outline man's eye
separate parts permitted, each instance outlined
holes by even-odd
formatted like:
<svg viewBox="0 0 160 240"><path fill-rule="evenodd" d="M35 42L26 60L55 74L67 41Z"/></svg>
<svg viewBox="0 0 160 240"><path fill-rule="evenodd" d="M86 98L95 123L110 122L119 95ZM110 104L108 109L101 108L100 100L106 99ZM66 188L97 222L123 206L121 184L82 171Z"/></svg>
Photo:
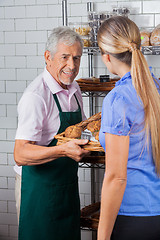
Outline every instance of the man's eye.
<svg viewBox="0 0 160 240"><path fill-rule="evenodd" d="M80 57L75 57L74 60L80 60Z"/></svg>
<svg viewBox="0 0 160 240"><path fill-rule="evenodd" d="M65 56L61 57L64 59L67 59L67 57Z"/></svg>

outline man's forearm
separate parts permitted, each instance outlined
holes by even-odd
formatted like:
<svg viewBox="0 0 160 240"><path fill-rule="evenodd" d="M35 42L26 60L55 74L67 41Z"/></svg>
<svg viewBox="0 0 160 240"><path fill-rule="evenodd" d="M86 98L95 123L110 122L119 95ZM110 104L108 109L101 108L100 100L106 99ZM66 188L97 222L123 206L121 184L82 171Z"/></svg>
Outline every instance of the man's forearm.
<svg viewBox="0 0 160 240"><path fill-rule="evenodd" d="M33 142L26 142L22 140L16 140L15 143L14 155L16 163L20 166L27 165L37 165L46 163L58 158L58 157L62 157L66 155L63 153L63 149L59 146L49 147L41 146L33 144Z"/></svg>
<svg viewBox="0 0 160 240"><path fill-rule="evenodd" d="M37 145L33 142L25 140L16 140L15 142L14 155L15 161L19 166L28 165L37 165L46 163L54 160L60 157L62 157L66 156L71 158L78 162L84 157L84 156L89 154L89 151L83 149L81 146L87 144L89 140L83 139L77 139L72 141L71 141L58 146L49 147L41 146Z"/></svg>

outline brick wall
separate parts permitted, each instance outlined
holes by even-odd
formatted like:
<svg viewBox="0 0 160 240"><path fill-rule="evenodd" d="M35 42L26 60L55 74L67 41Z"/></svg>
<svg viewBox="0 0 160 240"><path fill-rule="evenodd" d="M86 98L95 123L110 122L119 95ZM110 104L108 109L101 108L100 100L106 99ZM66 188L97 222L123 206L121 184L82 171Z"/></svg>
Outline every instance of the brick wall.
<svg viewBox="0 0 160 240"><path fill-rule="evenodd" d="M17 123L17 111L16 113L17 104L25 88L44 68L44 60L43 55L46 39L52 28L62 24L61 9L61 0L0 0L0 240L17 240L17 221L14 194L14 180L15 174L13 170L14 161L13 157L14 139ZM160 23L160 1L133 1L95 0L95 11L111 10L113 6L125 6L131 8L131 13L130 18L136 22L139 27L143 27L152 28ZM68 0L68 22L78 22L87 20L86 0ZM90 180L91 174L89 169L80 169L79 172L81 203L82 207L90 203L90 192L91 194ZM102 62L100 56L95 56L93 61L94 69L94 75L97 76L108 73ZM153 71L159 78L160 74L159 56L148 56L147 60L153 67ZM88 76L88 62L87 55L83 54L80 71L77 78ZM103 171L96 172L96 189L98 195L99 193L103 176ZM89 104L87 98L84 98L84 108L87 116L89 116ZM82 232L82 240L91 240L91 233L88 232ZM102 99L99 99L98 106L102 105Z"/></svg>

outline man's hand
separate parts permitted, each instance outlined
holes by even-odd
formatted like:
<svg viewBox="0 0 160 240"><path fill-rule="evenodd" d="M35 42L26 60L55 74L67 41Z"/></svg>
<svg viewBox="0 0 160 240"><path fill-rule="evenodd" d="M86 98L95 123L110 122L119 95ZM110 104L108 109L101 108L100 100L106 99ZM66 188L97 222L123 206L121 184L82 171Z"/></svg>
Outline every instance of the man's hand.
<svg viewBox="0 0 160 240"><path fill-rule="evenodd" d="M74 140L58 146L48 147L36 145L35 142L30 141L26 140L15 140L14 157L16 162L18 166L31 165L37 165L46 163L54 160L60 157L64 157L67 156L73 159L77 162L81 160L84 156L89 155L90 152L79 147L88 143L88 140L80 139L81 140L76 139Z"/></svg>
<svg viewBox="0 0 160 240"><path fill-rule="evenodd" d="M65 151L65 155L73 159L77 162L78 162L85 156L89 155L90 153L91 152L80 147L87 144L88 142L88 140L86 139L76 139L71 141L70 141L60 146L63 146L63 151Z"/></svg>

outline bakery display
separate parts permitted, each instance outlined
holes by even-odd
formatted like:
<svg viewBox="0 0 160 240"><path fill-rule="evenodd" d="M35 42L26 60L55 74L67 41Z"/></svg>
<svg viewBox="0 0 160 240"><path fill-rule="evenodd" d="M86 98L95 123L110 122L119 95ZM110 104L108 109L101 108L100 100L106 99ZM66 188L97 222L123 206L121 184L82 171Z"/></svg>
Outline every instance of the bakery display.
<svg viewBox="0 0 160 240"><path fill-rule="evenodd" d="M160 46L160 23L152 32L150 38L150 42L152 46Z"/></svg>
<svg viewBox="0 0 160 240"><path fill-rule="evenodd" d="M70 138L81 138L82 129L83 128L75 125L71 125L73 126L68 126L70 127L66 128L65 133L65 137Z"/></svg>

